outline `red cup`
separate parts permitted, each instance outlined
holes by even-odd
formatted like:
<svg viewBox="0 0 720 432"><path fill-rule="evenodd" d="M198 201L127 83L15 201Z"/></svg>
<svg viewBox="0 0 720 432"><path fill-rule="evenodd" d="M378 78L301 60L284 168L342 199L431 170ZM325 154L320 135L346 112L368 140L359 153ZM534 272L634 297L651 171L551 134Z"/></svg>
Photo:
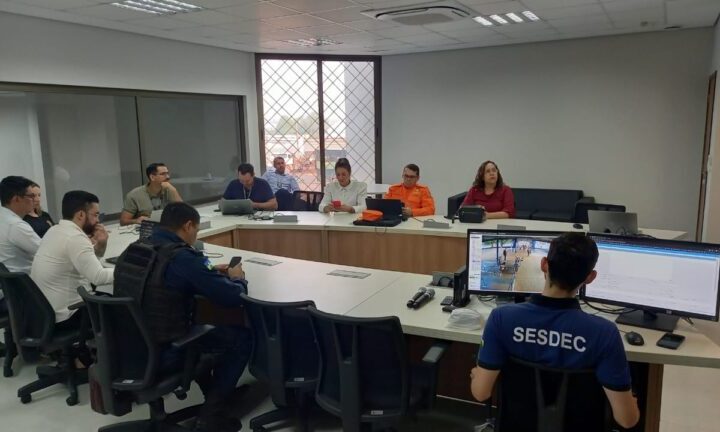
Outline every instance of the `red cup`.
<svg viewBox="0 0 720 432"><path fill-rule="evenodd" d="M332 200L331 203L335 209L341 206L341 201L339 200Z"/></svg>

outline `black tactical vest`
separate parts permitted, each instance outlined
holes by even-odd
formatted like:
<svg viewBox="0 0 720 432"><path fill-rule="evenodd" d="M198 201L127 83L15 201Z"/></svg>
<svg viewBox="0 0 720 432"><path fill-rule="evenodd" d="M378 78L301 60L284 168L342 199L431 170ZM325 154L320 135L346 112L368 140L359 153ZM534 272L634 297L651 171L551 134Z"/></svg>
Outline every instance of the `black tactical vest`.
<svg viewBox="0 0 720 432"><path fill-rule="evenodd" d="M136 300L142 309L147 326L158 344L168 343L185 335L190 329L192 317L192 301L184 294L167 289L164 283L164 274L168 264L177 253L188 246L183 243L172 243L155 246L142 240L131 243L118 259L114 272L114 297L130 297Z"/></svg>

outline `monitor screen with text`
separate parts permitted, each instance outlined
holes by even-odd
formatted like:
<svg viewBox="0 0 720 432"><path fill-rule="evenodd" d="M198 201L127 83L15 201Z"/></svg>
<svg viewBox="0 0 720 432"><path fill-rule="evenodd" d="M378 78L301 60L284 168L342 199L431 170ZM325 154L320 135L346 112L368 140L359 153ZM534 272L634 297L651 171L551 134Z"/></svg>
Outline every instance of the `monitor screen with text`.
<svg viewBox="0 0 720 432"><path fill-rule="evenodd" d="M643 238L603 236L591 235L598 245L599 259L595 268L598 274L593 282L585 286L583 295L587 300L686 316L717 320L718 312L718 292L720 281L720 245Z"/></svg>
<svg viewBox="0 0 720 432"><path fill-rule="evenodd" d="M478 230L468 230L468 253L467 258L468 280L468 289L472 294L491 295L534 293L542 292L545 280L540 264L541 258L546 256L552 240L561 233L555 232L533 232L527 231L497 232Z"/></svg>

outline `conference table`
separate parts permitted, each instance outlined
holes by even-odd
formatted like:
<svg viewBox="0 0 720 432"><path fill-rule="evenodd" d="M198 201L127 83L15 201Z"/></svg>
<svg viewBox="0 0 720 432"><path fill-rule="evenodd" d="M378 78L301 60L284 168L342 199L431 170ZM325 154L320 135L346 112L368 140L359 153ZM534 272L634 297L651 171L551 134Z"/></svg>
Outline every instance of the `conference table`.
<svg viewBox="0 0 720 432"><path fill-rule="evenodd" d="M268 301L289 301L312 300L321 311L359 317L398 316L401 322L411 360L418 360L434 341L443 340L452 342L441 362L438 385L438 395L473 401L469 388L469 371L474 365L483 330L464 330L448 326L449 314L441 311L439 299L452 294L451 289L435 287L436 298L418 310L409 309L404 305L420 287L429 287L432 271L453 271L465 263L467 228L496 229L498 224L522 226L529 230L560 231L578 231L569 223L517 220L488 221L481 224L450 224L450 228L423 228L423 219L443 220L441 215L411 219L391 228L352 226L355 215L340 214L328 215L315 212L282 212L297 215L298 222L274 222L270 220L253 220L246 216L224 216L214 211L214 206L198 207L203 221L210 221L210 228L200 230L199 238L205 242L205 250L213 263L227 263L234 256L241 256L249 285L249 296ZM663 365L675 365L720 368L720 347L688 323L680 320L676 332L687 337L679 350L670 350L654 346L662 332L619 325L622 330L640 332L647 343L643 346L625 345L642 414L641 424L634 430L659 431ZM133 227L111 226L106 256L118 256L137 236ZM482 302L474 295L468 307L479 312L485 320L495 305L491 302ZM643 229L642 233L665 239L682 238L686 233L679 231ZM240 311L216 311L206 314L222 323L244 315ZM588 313L599 313L588 308Z"/></svg>

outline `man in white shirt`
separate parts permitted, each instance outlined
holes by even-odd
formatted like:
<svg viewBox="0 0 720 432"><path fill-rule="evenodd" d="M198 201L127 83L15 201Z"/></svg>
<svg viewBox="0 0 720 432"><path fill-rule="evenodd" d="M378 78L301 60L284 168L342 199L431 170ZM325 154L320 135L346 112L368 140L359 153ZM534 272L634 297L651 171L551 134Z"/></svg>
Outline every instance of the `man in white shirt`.
<svg viewBox="0 0 720 432"><path fill-rule="evenodd" d="M273 159L273 171L268 170L262 177L268 182L278 202L278 210L283 211L293 210L293 202L292 195L295 191L300 190L298 183L295 177L286 173L286 165L283 157L278 156Z"/></svg>
<svg viewBox="0 0 720 432"><path fill-rule="evenodd" d="M64 195L62 202L62 219L59 224L51 227L43 238L32 265L31 277L46 297L55 311L57 327L71 329L78 328L80 324L80 314L76 314L67 307L82 301L77 292L79 285L89 288L89 284L104 285L113 283L113 269L103 267L98 257L103 255L107 244L108 236L107 231L99 222L99 198L93 194L83 191L70 191Z"/></svg>
<svg viewBox="0 0 720 432"><path fill-rule="evenodd" d="M17 272L30 273L32 262L40 244L40 238L31 227L23 218L33 210L33 201L34 195L31 189L34 183L27 178L16 176L9 176L0 181L0 201L2 205L0 209L0 262L6 266L10 272ZM6 311L6 306L2 291L0 291L0 311Z"/></svg>

